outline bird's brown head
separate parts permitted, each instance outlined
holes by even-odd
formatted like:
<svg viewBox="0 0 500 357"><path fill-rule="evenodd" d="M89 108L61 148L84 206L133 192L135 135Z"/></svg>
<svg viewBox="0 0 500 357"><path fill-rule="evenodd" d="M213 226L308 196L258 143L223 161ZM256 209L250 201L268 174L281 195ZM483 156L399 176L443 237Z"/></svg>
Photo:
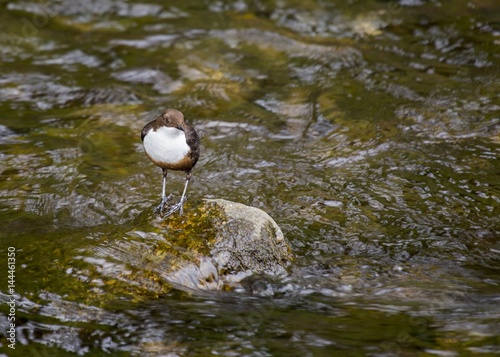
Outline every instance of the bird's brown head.
<svg viewBox="0 0 500 357"><path fill-rule="evenodd" d="M164 110L159 119L161 120L164 125L169 126L177 127L179 128L184 125L184 115L179 111L175 109L168 109Z"/></svg>

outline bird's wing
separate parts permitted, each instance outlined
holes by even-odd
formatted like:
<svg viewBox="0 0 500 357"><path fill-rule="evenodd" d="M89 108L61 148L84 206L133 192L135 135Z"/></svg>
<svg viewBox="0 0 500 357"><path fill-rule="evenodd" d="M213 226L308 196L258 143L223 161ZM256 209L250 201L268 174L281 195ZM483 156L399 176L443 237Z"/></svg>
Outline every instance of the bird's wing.
<svg viewBox="0 0 500 357"><path fill-rule="evenodd" d="M144 141L144 137L146 136L149 131L153 126L154 121L152 121L145 125L141 131L141 141Z"/></svg>

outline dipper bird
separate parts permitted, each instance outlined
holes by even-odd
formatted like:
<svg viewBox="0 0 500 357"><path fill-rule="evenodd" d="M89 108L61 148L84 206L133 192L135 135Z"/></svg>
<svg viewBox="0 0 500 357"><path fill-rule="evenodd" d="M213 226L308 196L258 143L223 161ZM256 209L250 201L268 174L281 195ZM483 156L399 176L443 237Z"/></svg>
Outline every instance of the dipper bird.
<svg viewBox="0 0 500 357"><path fill-rule="evenodd" d="M188 185L191 178L191 171L197 162L200 154L199 141L199 136L193 127L185 123L184 116L180 111L173 109L168 109L163 111L161 115L154 120L145 125L141 132L141 136L146 154L152 162L163 170L163 186L161 204L153 211L162 215L172 195L166 196L165 191L167 174L167 170L178 170L186 172L186 180L183 192L180 201L176 204L170 207L164 216L166 217L178 210L181 215L183 212L183 205L187 198L185 196Z"/></svg>

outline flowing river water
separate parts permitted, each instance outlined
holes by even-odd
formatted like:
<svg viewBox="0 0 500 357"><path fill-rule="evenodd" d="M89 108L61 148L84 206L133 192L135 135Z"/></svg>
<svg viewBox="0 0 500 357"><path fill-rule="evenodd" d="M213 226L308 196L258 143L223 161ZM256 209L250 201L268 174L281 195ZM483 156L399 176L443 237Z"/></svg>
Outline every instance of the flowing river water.
<svg viewBox="0 0 500 357"><path fill-rule="evenodd" d="M78 2L66 0L0 1L0 266L7 267L8 253L15 252L15 282L2 267L0 279L0 356L500 356L500 8L497 0L303 1L288 0L184 1L95 0ZM115 248L122 242L138 240L145 223L138 218L157 205L161 191L161 171L144 156L139 130L166 107L179 108L202 135L202 157L192 173L188 204L204 198L224 198L260 208L273 216L292 245L295 258L288 277L260 287L223 292L186 292L167 285ZM8 345L10 286L15 292L15 350ZM168 189L180 195L185 175L181 173L171 173Z"/></svg>

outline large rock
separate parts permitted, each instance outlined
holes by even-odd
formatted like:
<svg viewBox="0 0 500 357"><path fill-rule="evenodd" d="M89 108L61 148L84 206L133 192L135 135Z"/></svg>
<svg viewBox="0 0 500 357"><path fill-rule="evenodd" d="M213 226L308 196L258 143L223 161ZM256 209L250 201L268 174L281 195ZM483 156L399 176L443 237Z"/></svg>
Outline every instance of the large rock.
<svg viewBox="0 0 500 357"><path fill-rule="evenodd" d="M260 284L256 280L278 279L285 276L293 256L289 245L278 225L269 215L260 209L221 199L213 199L187 205L183 216L175 214L162 220L148 213L139 218L135 229L127 234L123 239L113 240L112 245L105 248L100 247L96 253L107 261L113 260L115 267L111 272L118 279L160 293L165 290L165 285L183 290L195 291L218 290L229 290L243 286L251 290ZM116 267L117 262L121 264L121 268Z"/></svg>
<svg viewBox="0 0 500 357"><path fill-rule="evenodd" d="M290 247L278 225L269 215L260 209L221 199L204 201L209 208L217 210L222 216L221 220L214 221L214 238L210 246L210 255L201 257L199 262L191 263L181 267L173 274L164 276L169 282L198 289L220 289L235 286L245 278L255 274L262 274L275 277L281 277L287 274L286 269L292 258Z"/></svg>

